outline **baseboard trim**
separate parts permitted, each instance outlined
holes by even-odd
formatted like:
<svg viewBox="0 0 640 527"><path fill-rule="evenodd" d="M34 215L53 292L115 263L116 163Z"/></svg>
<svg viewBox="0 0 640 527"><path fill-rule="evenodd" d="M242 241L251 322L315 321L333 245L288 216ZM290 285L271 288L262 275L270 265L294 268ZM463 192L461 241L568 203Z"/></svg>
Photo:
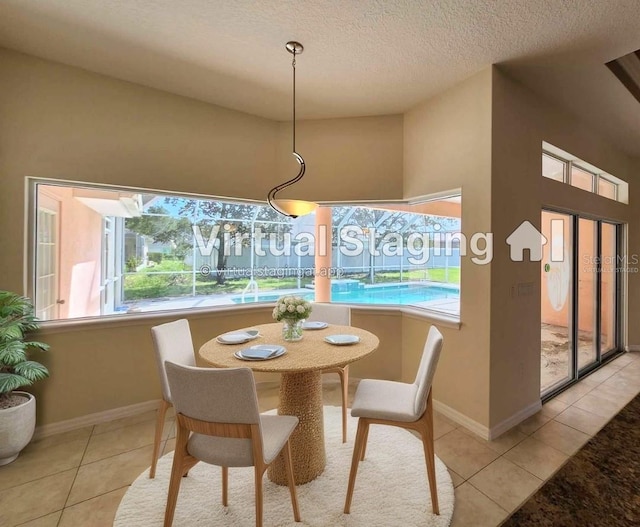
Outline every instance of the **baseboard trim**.
<svg viewBox="0 0 640 527"><path fill-rule="evenodd" d="M472 419L447 405L439 401L433 400L434 409L455 422L463 426L470 431L484 439L489 439L489 429L485 426Z"/></svg>
<svg viewBox="0 0 640 527"><path fill-rule="evenodd" d="M497 425L489 429L488 439L493 440L536 413L541 409L542 405L541 400L538 400L517 412Z"/></svg>
<svg viewBox="0 0 640 527"><path fill-rule="evenodd" d="M636 352L640 351L640 345L630 345L625 348L625 351L632 352Z"/></svg>
<svg viewBox="0 0 640 527"><path fill-rule="evenodd" d="M102 423L121 418L128 417L149 411L158 409L160 403L160 399L156 399L123 407L116 408L90 414L67 420L40 426L36 428L34 439L38 439L52 435L66 432Z"/></svg>
<svg viewBox="0 0 640 527"><path fill-rule="evenodd" d="M540 400L537 401L522 409L492 428L487 427L443 403L434 399L434 409L442 414L482 438L489 441L495 439L532 415L540 411L542 405Z"/></svg>

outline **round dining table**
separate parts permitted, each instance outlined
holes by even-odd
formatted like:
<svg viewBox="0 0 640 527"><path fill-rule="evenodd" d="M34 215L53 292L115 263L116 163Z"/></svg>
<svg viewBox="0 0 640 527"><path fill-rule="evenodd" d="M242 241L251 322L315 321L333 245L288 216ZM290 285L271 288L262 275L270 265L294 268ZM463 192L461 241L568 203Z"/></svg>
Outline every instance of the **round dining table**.
<svg viewBox="0 0 640 527"><path fill-rule="evenodd" d="M284 341L282 337L282 323L271 323L239 329L238 332L254 329L259 331L259 337L249 342L241 344L222 344L215 338L205 343L199 350L199 356L207 364L214 367L248 367L257 372L281 373L278 415L296 415L300 422L290 438L295 481L297 485L312 481L324 471L326 459L324 435L322 388L321 374L323 370L344 366L368 355L377 349L380 341L375 335L363 329L351 326L331 325L323 329L305 330L301 340L294 342ZM256 344L280 345L286 347L286 353L276 358L258 361L249 361L236 358L234 352ZM268 478L279 485L287 485L287 477L282 454L268 468ZM333 335L356 335L360 341L347 345L336 345L328 343L324 338Z"/></svg>

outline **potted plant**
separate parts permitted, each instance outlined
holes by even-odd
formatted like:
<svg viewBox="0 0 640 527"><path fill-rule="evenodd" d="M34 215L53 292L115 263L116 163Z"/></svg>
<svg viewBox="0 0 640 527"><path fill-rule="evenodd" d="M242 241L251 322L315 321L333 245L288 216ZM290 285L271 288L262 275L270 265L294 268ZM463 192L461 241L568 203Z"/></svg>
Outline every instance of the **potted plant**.
<svg viewBox="0 0 640 527"><path fill-rule="evenodd" d="M0 466L10 463L16 459L23 448L31 441L35 428L35 397L31 394L17 390L49 376L48 368L37 362L28 360L28 351L34 347L43 351L48 350L48 345L40 342L28 340L25 336L39 327L34 314L33 304L28 298L6 291L0 291Z"/></svg>

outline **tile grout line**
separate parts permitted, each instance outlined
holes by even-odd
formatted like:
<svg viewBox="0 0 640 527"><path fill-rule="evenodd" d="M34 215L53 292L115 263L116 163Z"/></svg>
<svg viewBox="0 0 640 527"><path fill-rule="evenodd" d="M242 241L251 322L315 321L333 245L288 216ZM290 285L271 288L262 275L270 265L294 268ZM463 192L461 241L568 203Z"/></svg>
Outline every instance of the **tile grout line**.
<svg viewBox="0 0 640 527"><path fill-rule="evenodd" d="M82 456L78 465L76 468L76 472L74 476L73 480L63 506L62 511L58 520L56 526L59 527L59 526L64 514L64 510L67 508L67 504L72 491L78 476L79 471L82 466L82 462L86 454L91 439L94 435L95 427L93 424L91 432L88 437Z"/></svg>

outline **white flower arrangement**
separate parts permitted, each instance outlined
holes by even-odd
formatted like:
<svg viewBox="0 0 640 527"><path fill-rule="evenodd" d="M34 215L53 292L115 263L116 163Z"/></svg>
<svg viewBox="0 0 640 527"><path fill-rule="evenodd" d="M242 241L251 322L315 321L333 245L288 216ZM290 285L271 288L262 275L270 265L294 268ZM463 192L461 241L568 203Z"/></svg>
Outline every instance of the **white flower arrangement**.
<svg viewBox="0 0 640 527"><path fill-rule="evenodd" d="M284 319L295 320L300 320L307 319L311 313L312 309L311 303L300 297L294 296L285 296L278 299L272 315L275 320L280 321Z"/></svg>

